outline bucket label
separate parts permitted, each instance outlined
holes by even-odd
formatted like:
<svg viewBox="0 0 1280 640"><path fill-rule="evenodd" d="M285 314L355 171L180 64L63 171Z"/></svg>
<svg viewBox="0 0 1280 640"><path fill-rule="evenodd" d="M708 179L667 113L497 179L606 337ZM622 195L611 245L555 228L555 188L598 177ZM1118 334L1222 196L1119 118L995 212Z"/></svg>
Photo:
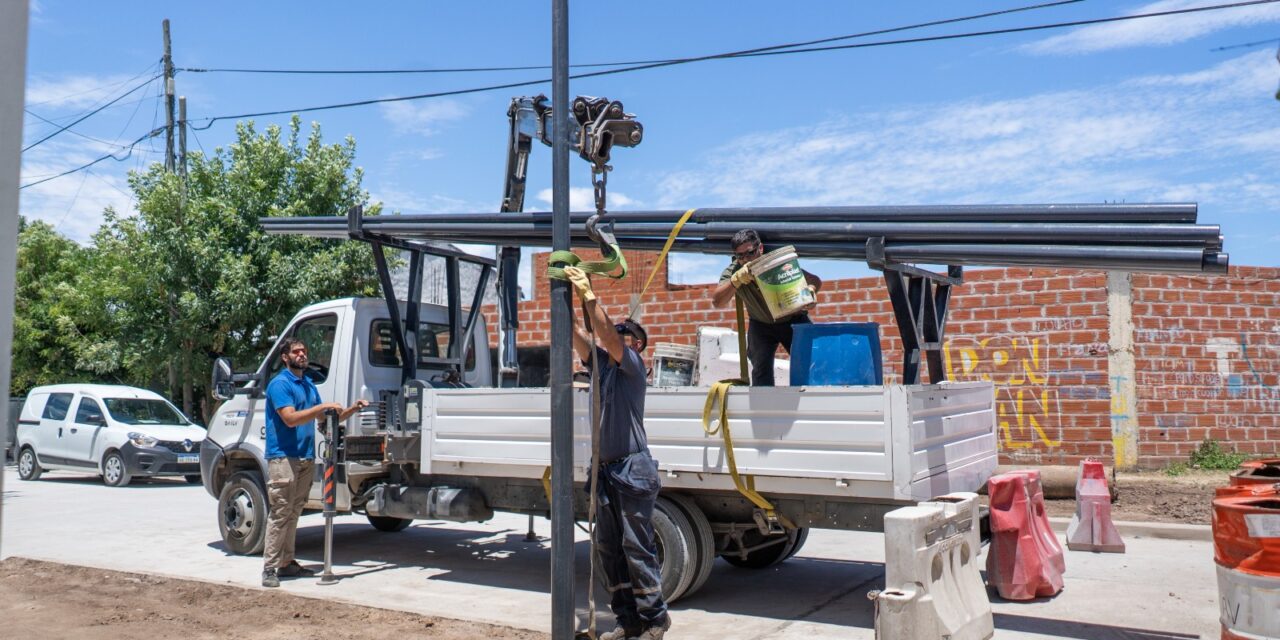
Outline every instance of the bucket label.
<svg viewBox="0 0 1280 640"><path fill-rule="evenodd" d="M1245 514L1245 519L1250 538L1280 538L1280 515L1266 514Z"/></svg>
<svg viewBox="0 0 1280 640"><path fill-rule="evenodd" d="M764 300L774 319L778 320L799 312L812 305L815 301L813 293L807 286L807 280L791 247L786 247L759 258L750 265Z"/></svg>

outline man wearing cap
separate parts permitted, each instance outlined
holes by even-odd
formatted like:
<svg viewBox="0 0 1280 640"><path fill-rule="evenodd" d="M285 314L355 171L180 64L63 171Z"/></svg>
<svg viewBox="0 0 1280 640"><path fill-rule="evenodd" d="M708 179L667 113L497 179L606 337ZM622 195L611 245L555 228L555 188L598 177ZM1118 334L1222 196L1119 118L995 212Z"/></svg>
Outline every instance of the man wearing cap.
<svg viewBox="0 0 1280 640"><path fill-rule="evenodd" d="M602 640L661 639L671 623L664 600L652 516L661 484L656 461L650 455L643 421L647 371L640 356L648 339L642 327L630 319L615 325L597 301L586 272L570 266L564 272L584 304L584 323L592 329L599 345L594 354L599 367L599 394L602 410L599 447L599 479L596 524L596 546L617 624L615 629L598 637ZM581 360L591 364L592 337L575 323L574 348Z"/></svg>
<svg viewBox="0 0 1280 640"><path fill-rule="evenodd" d="M734 235L731 242L734 258L722 274L712 296L713 307L723 308L737 295L741 298L750 321L747 336L747 354L751 367L751 386L774 386L774 361L779 344L790 354L794 325L811 323L806 311L775 322L757 283L747 264L765 254L759 234L753 229L742 229ZM817 276L802 270L808 284L816 294L823 282Z"/></svg>

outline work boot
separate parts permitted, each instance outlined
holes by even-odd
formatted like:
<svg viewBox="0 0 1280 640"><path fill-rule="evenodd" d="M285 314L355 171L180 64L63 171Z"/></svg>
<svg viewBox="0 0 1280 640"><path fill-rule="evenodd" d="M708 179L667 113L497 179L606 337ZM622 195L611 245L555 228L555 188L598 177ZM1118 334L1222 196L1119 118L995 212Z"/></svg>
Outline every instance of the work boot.
<svg viewBox="0 0 1280 640"><path fill-rule="evenodd" d="M278 570L279 577L307 577L316 575L316 571L302 566L295 559L287 565Z"/></svg>
<svg viewBox="0 0 1280 640"><path fill-rule="evenodd" d="M637 636L637 640L661 640L671 625L671 619L669 615L664 615L661 621L647 628L644 632Z"/></svg>
<svg viewBox="0 0 1280 640"><path fill-rule="evenodd" d="M629 631L621 625L612 630L598 636L598 640L626 640L636 638L639 634L638 630L633 629Z"/></svg>
<svg viewBox="0 0 1280 640"><path fill-rule="evenodd" d="M262 574L262 587L275 588L280 586L280 583L277 570L273 568L265 568Z"/></svg>

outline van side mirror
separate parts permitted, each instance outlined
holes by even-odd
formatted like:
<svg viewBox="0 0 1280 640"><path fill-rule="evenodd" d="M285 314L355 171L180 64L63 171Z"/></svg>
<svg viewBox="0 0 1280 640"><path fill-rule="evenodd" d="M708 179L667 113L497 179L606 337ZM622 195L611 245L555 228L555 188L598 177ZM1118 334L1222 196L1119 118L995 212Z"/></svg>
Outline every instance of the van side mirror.
<svg viewBox="0 0 1280 640"><path fill-rule="evenodd" d="M213 396L219 400L225 401L233 396L234 392L234 386L232 382L233 372L230 359L225 357L219 357L214 361L212 372L211 388Z"/></svg>
<svg viewBox="0 0 1280 640"><path fill-rule="evenodd" d="M104 416L100 413L95 412L86 414L86 423L97 426L105 426L106 422Z"/></svg>
<svg viewBox="0 0 1280 640"><path fill-rule="evenodd" d="M225 401L238 394L257 396L262 392L259 377L256 373L246 374L237 374L233 371L231 360L225 357L219 357L214 362L212 371L211 386L212 395L219 400ZM244 382L259 382L255 387L246 389L237 387L236 384Z"/></svg>

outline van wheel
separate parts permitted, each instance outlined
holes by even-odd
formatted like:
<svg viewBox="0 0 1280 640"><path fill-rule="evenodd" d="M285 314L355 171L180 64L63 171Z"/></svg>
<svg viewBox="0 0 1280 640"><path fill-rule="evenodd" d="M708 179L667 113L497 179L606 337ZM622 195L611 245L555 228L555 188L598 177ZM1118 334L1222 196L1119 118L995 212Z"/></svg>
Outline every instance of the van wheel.
<svg viewBox="0 0 1280 640"><path fill-rule="evenodd" d="M103 471L102 475L104 483L109 486L116 487L120 487L127 486L131 480L131 475L127 468L123 457L118 451L112 451L105 456L103 462Z"/></svg>
<svg viewBox="0 0 1280 640"><path fill-rule="evenodd" d="M19 454L18 463L18 471L20 480L31 481L37 480L41 477L43 470L39 463L34 450L29 446L23 448Z"/></svg>
<svg viewBox="0 0 1280 640"><path fill-rule="evenodd" d="M228 550L237 555L252 555L260 553L264 547L268 512L266 496L258 473L242 471L235 474L223 485L218 502L218 521L220 534Z"/></svg>
<svg viewBox="0 0 1280 640"><path fill-rule="evenodd" d="M379 531L392 533L401 531L409 527L413 521L410 519L405 519L393 517L367 515L367 519L372 526Z"/></svg>

